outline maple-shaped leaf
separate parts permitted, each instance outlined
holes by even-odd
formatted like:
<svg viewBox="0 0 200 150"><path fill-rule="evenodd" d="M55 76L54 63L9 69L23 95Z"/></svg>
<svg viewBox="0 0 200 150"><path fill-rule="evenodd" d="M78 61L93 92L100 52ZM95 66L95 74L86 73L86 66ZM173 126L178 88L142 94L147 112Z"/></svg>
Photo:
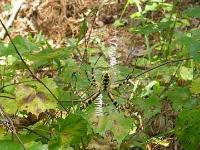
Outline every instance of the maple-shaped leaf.
<svg viewBox="0 0 200 150"><path fill-rule="evenodd" d="M59 127L57 131L57 135L60 135L62 143L62 145L67 145L71 144L74 145L78 145L81 141L82 140L86 138L87 134L88 127L87 129L88 124L86 120L81 116L76 114L71 114L64 119L59 119L58 121L58 125Z"/></svg>
<svg viewBox="0 0 200 150"><path fill-rule="evenodd" d="M110 114L105 116L99 117L95 127L94 126L94 130L97 134L98 133L103 136L104 136L107 131L111 131L113 133L114 139L116 139L120 144L124 138L128 135L130 130L132 129L133 125L133 120L131 118L125 117L123 113L115 112L114 112ZM95 121L94 120L90 120L93 121ZM92 118L94 119L94 117Z"/></svg>
<svg viewBox="0 0 200 150"><path fill-rule="evenodd" d="M16 90L16 100L18 104L19 108L19 110L27 110L27 112L31 112L31 113L36 115L37 116L42 112L43 112L48 109L53 109L57 108L57 101L56 101L50 96L46 93L42 91L38 91L34 88L29 85L21 84L22 85L17 85Z"/></svg>
<svg viewBox="0 0 200 150"><path fill-rule="evenodd" d="M161 112L161 102L158 96L154 95L150 95L150 97L146 99L142 98L138 98L134 99L133 103L135 104L136 108L143 112L144 117L145 119L149 119L157 114Z"/></svg>

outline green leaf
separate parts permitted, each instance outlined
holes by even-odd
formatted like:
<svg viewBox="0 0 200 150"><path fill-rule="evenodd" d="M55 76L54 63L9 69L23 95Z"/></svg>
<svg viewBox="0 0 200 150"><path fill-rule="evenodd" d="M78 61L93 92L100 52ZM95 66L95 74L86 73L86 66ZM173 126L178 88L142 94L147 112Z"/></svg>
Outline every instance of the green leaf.
<svg viewBox="0 0 200 150"><path fill-rule="evenodd" d="M120 146L120 149L125 150L131 149L131 148L135 149L133 148L140 149L146 149L145 146L145 142L143 141L148 141L148 136L142 131L141 131L134 133L129 135L129 137L128 135Z"/></svg>
<svg viewBox="0 0 200 150"><path fill-rule="evenodd" d="M5 52L7 52L5 50L6 48L4 44L4 42L3 44L0 40L0 56L5 56Z"/></svg>
<svg viewBox="0 0 200 150"><path fill-rule="evenodd" d="M121 27L125 26L125 25L127 21L122 19L119 19L115 21L113 25L113 26L117 28L117 27Z"/></svg>
<svg viewBox="0 0 200 150"><path fill-rule="evenodd" d="M199 94L200 92L200 78L198 78L192 81L191 89L190 89L193 94Z"/></svg>
<svg viewBox="0 0 200 150"><path fill-rule="evenodd" d="M176 41L180 43L182 45L186 46L188 49L191 45L191 43L193 39L190 39L192 38L188 36L184 33L180 32L173 33L175 34Z"/></svg>
<svg viewBox="0 0 200 150"><path fill-rule="evenodd" d="M3 11L1 12L10 11L12 9L12 5L8 3L3 4L3 8L2 6Z"/></svg>
<svg viewBox="0 0 200 150"><path fill-rule="evenodd" d="M144 112L144 117L145 119L149 119L157 114L161 112L161 106L159 97L155 96L157 95L154 95L150 96L150 97L146 99L138 98L134 99L133 102L136 106L136 107Z"/></svg>
<svg viewBox="0 0 200 150"><path fill-rule="evenodd" d="M176 87L172 89L167 92L167 96L170 101L171 101L173 105L173 109L177 111L179 111L183 109L185 107L187 107L188 102L191 100L191 98L190 100L191 94L189 88L185 87Z"/></svg>
<svg viewBox="0 0 200 150"><path fill-rule="evenodd" d="M57 149L61 148L61 138L59 137L55 137L53 138L48 142L48 146L49 150L59 150Z"/></svg>
<svg viewBox="0 0 200 150"><path fill-rule="evenodd" d="M193 59L198 62L200 62L200 41L191 41L191 46L189 50L191 56L193 56Z"/></svg>
<svg viewBox="0 0 200 150"><path fill-rule="evenodd" d="M83 39L85 35L87 32L88 28L88 24L86 19L84 19L80 28L80 33L78 38L78 42L82 39Z"/></svg>
<svg viewBox="0 0 200 150"><path fill-rule="evenodd" d="M153 3L151 4L147 4L145 7L145 8L144 12L147 13L149 11L153 11L157 10L158 6L158 4L157 3Z"/></svg>
<svg viewBox="0 0 200 150"><path fill-rule="evenodd" d="M183 66L180 68L180 73L181 77L185 80L192 80L193 78L193 69L192 68L188 68Z"/></svg>
<svg viewBox="0 0 200 150"><path fill-rule="evenodd" d="M200 110L198 109L193 109L191 110L187 110L183 111L180 113L176 122L175 132L178 138L178 139L185 149L192 150L198 150L200 146L200 116L199 118Z"/></svg>
<svg viewBox="0 0 200 150"><path fill-rule="evenodd" d="M133 122L131 118L125 118L123 114L121 113L115 112L110 114L108 115L110 116L104 116L100 117L98 122L97 126L94 127L94 131L100 134L100 135L104 135L106 131L112 131L113 135L114 133L114 137L120 144L124 138L128 135L130 130L131 130L133 126Z"/></svg>
<svg viewBox="0 0 200 150"><path fill-rule="evenodd" d="M135 33L140 33L141 34L148 35L152 33L158 32L159 30L157 25L155 24L145 24L145 25L137 27L138 28L131 28L131 31Z"/></svg>
<svg viewBox="0 0 200 150"><path fill-rule="evenodd" d="M17 48L20 53L23 54L25 52L29 52L38 50L38 47L36 46L37 45L31 42L19 35L17 35L13 40L13 42ZM16 52L11 42L10 42L7 49L8 52L7 55L16 54Z"/></svg>
<svg viewBox="0 0 200 150"><path fill-rule="evenodd" d="M157 7L161 7L163 10L168 11L172 11L173 7L173 5L169 3L163 3L163 1L157 5L159 6Z"/></svg>
<svg viewBox="0 0 200 150"><path fill-rule="evenodd" d="M153 92L153 88L154 90L156 86L157 89L159 89L159 85L160 86L158 81L154 80L152 81L146 86L144 91L142 92L141 97L144 97L148 95Z"/></svg>
<svg viewBox="0 0 200 150"><path fill-rule="evenodd" d="M143 15L139 12L136 12L134 13L130 16L132 19L143 17L141 16Z"/></svg>
<svg viewBox="0 0 200 150"><path fill-rule="evenodd" d="M0 140L0 149L3 150L23 150L22 144L21 146L20 144L10 140Z"/></svg>
<svg viewBox="0 0 200 150"><path fill-rule="evenodd" d="M45 87L41 84L37 82L33 83L31 83L36 85L36 89L30 86L31 85L20 84L22 85L17 85L16 90L16 99L20 110L26 110L36 115L38 115L48 109L56 109L57 107L57 102L54 98ZM44 78L43 81L50 90L56 95L56 89L57 87L53 79L48 78Z"/></svg>
<svg viewBox="0 0 200 150"><path fill-rule="evenodd" d="M48 145L44 145L40 142L37 142L33 141L29 143L25 143L27 144L25 145L27 149L28 150L48 150Z"/></svg>
<svg viewBox="0 0 200 150"><path fill-rule="evenodd" d="M40 83L36 82L35 83L36 87L36 91L39 93L44 93L44 95L48 98L48 102L51 106L51 102L55 107L54 107L55 109L57 105L55 104L57 103L55 99L52 95L47 89L48 88L44 87L45 86ZM58 93L57 88L58 88L56 84L56 83L53 78L50 78L46 77L42 79L42 81L51 91L55 96L58 96Z"/></svg>
<svg viewBox="0 0 200 150"><path fill-rule="evenodd" d="M6 113L13 114L15 114L18 108L18 107L17 103L15 99L12 99L0 97L0 103L3 107ZM8 95L2 94L0 94L6 96ZM10 96L9 94L8 96Z"/></svg>
<svg viewBox="0 0 200 150"><path fill-rule="evenodd" d="M185 11L184 10L184 14L190 17L199 18L200 18L200 7L193 7L195 8L190 8Z"/></svg>
<svg viewBox="0 0 200 150"><path fill-rule="evenodd" d="M67 48L62 48L54 49L48 48L46 49L41 50L43 51L37 52L36 52L30 55L31 54L27 54L26 56L28 59L33 61L37 63L43 63L41 62L45 63L42 61L46 61L47 64L50 60L57 59L59 59L68 57L71 52L71 50Z"/></svg>
<svg viewBox="0 0 200 150"><path fill-rule="evenodd" d="M87 132L88 128L87 127L88 123L87 122L84 118L79 115L75 114L71 114L64 119L62 119L58 120L59 129L58 130L58 134L60 134L62 143L62 145L69 145L67 144L77 145L82 141L80 140L87 138Z"/></svg>
<svg viewBox="0 0 200 150"><path fill-rule="evenodd" d="M175 33L175 37L178 43L181 43L179 44L185 46L186 49L189 50L190 55L192 56L195 61L200 62L200 42L197 38L189 36L183 33L179 32L177 33Z"/></svg>

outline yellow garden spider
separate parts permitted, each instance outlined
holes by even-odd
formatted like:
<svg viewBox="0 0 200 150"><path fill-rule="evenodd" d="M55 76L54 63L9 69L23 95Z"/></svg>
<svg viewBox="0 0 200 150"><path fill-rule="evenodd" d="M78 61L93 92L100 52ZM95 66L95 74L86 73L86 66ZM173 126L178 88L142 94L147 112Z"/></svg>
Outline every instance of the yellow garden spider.
<svg viewBox="0 0 200 150"><path fill-rule="evenodd" d="M80 108L81 110L84 109L92 103L99 95L103 93L107 94L108 98L110 99L112 103L118 111L123 110L124 110L124 106L123 105L118 103L115 98L113 94L112 95L112 91L117 89L123 85L128 84L130 82L131 78L127 78L127 79L118 84L112 84L111 82L111 78L108 72L109 71L104 72L102 76L102 80L101 82L97 82L94 72L94 68L92 68L91 71L91 81L89 78L87 73L86 72L89 81L90 81L92 86L96 89L94 93L89 96L82 101L81 104ZM125 106L128 107L127 103Z"/></svg>

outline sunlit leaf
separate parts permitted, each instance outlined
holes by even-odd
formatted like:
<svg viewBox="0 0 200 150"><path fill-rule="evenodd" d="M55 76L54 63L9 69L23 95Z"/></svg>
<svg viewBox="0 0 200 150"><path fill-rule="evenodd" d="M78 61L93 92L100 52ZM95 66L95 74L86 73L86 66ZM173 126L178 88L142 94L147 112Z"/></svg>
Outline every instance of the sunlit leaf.
<svg viewBox="0 0 200 150"><path fill-rule="evenodd" d="M20 110L27 110L28 112L32 112L33 114L38 115L48 109L53 109L57 108L57 102L54 98L47 90L44 86L39 83L37 83L37 89L32 88L31 86L22 84L17 86L16 91L16 99L18 104L20 108ZM56 90L57 87L54 82L50 79L47 78L43 80L46 85L56 94L55 90Z"/></svg>
<svg viewBox="0 0 200 150"><path fill-rule="evenodd" d="M164 139L165 140L162 140L158 138L152 138L152 142L155 144L165 146L163 147L168 147L170 144L170 142Z"/></svg>
<svg viewBox="0 0 200 150"><path fill-rule="evenodd" d="M11 99L2 97L0 97L0 103L4 109L6 113L8 113L12 114L16 113L17 109L18 109L18 105L15 99ZM10 95L0 94L2 95L11 97L10 96Z"/></svg>
<svg viewBox="0 0 200 150"><path fill-rule="evenodd" d="M115 27L121 27L125 25L127 21L126 20L122 20L121 18L121 20L119 19L115 21L113 25Z"/></svg>
<svg viewBox="0 0 200 150"><path fill-rule="evenodd" d="M183 66L180 68L180 73L181 77L185 80L192 80L193 78L193 69L192 68L188 68Z"/></svg>
<svg viewBox="0 0 200 150"><path fill-rule="evenodd" d="M27 150L48 150L48 145L44 145L40 142L35 142L33 141L29 143L26 143L27 147L26 145Z"/></svg>
<svg viewBox="0 0 200 150"><path fill-rule="evenodd" d="M200 92L200 78L198 78L192 81L191 89L190 89L193 94L199 94Z"/></svg>
<svg viewBox="0 0 200 150"><path fill-rule="evenodd" d="M156 3L151 3L153 4L148 4L145 6L145 10L143 11L147 12L149 11L153 11L157 10L157 8L158 4Z"/></svg>

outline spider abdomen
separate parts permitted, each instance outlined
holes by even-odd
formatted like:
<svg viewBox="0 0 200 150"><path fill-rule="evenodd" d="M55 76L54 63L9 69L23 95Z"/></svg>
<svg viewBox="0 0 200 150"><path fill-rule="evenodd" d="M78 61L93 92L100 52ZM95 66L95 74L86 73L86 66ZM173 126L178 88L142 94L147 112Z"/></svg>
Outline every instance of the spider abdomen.
<svg viewBox="0 0 200 150"><path fill-rule="evenodd" d="M109 77L108 73L105 73L103 76L103 90L106 91L108 87L110 81L110 77Z"/></svg>

